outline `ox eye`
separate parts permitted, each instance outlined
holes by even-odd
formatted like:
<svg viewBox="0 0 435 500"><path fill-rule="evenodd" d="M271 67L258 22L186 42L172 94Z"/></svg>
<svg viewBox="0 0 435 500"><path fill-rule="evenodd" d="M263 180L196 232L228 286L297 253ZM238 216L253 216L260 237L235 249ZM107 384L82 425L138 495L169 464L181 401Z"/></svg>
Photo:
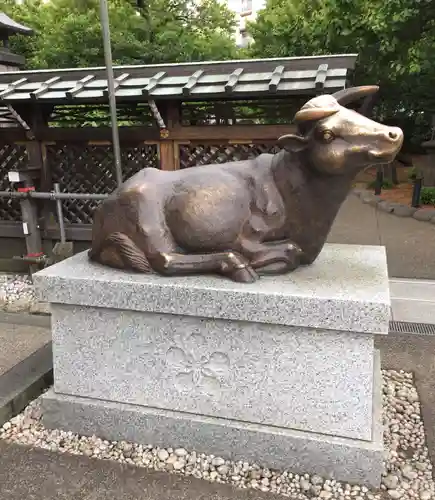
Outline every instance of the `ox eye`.
<svg viewBox="0 0 435 500"><path fill-rule="evenodd" d="M324 130L323 132L322 130L321 136L322 140L326 143L329 143L333 141L335 137L332 131L328 130Z"/></svg>

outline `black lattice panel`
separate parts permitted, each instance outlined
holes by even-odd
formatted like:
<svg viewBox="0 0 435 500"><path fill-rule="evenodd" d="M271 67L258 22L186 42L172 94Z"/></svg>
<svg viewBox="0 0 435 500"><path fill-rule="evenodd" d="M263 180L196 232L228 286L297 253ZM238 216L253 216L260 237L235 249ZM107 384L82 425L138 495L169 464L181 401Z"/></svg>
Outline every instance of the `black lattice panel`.
<svg viewBox="0 0 435 500"><path fill-rule="evenodd" d="M233 144L211 145L190 144L186 145L180 145L180 169L188 168L196 166L217 163L223 163L254 158L263 153L276 153L280 149L274 144Z"/></svg>
<svg viewBox="0 0 435 500"><path fill-rule="evenodd" d="M108 145L56 144L47 147L47 156L52 174L53 182L58 182L63 192L102 194L111 193L116 187L116 180L115 165L112 147ZM157 145L139 145L141 146L123 147L121 153L121 162L124 181L140 170L147 167L158 167ZM65 222L72 223L87 224L92 222L93 213L98 201L71 200L64 200L63 205Z"/></svg>
<svg viewBox="0 0 435 500"><path fill-rule="evenodd" d="M11 191L11 186L8 179L8 172L14 170L26 168L28 159L25 146L10 144L0 144L0 191ZM21 221L21 212L19 200L15 199L14 200L10 199L0 198L0 221Z"/></svg>

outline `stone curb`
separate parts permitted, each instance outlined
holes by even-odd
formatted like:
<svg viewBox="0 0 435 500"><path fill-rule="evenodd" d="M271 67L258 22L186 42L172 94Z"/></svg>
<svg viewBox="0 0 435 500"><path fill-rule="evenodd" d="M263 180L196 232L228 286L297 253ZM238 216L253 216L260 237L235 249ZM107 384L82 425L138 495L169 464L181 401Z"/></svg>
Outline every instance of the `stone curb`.
<svg viewBox="0 0 435 500"><path fill-rule="evenodd" d="M354 189L353 194L359 198L360 198L363 203L368 204L378 209L387 213L391 213L399 217L411 217L418 221L425 222L435 225L435 209L417 209L403 204L384 200L379 196L375 195L370 191L362 189Z"/></svg>
<svg viewBox="0 0 435 500"><path fill-rule="evenodd" d="M33 315L42 316L51 316L50 306L48 303L36 301L30 301L26 298L20 298L16 300L10 302L6 301L0 297L0 312L11 313L11 314L22 313Z"/></svg>
<svg viewBox="0 0 435 500"><path fill-rule="evenodd" d="M0 376L0 426L23 410L31 401L37 397L53 383L52 350L51 342L48 343L17 364L4 374Z"/></svg>
<svg viewBox="0 0 435 500"><path fill-rule="evenodd" d="M18 325L23 325L39 327L51 328L51 315L40 314L36 314L25 312L6 312L0 309L0 323L6 323Z"/></svg>

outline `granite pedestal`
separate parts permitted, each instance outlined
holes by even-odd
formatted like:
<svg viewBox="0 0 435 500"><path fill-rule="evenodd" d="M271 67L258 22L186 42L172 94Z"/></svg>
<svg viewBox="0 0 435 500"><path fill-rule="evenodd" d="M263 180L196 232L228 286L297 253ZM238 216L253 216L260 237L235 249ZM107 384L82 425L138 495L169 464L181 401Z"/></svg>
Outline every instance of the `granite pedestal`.
<svg viewBox="0 0 435 500"><path fill-rule="evenodd" d="M95 434L105 438L165 446L183 447L234 459L253 461L272 468L284 468L378 486L382 470L382 450L380 363L374 348L374 335L388 333L390 306L386 257L382 247L327 245L315 264L284 276L264 277L255 284L237 284L220 277L200 276L174 278L126 273L89 263L85 252L36 273L34 280L39 298L51 303L54 368L54 387L43 400L44 423L48 427L61 428L87 435Z"/></svg>

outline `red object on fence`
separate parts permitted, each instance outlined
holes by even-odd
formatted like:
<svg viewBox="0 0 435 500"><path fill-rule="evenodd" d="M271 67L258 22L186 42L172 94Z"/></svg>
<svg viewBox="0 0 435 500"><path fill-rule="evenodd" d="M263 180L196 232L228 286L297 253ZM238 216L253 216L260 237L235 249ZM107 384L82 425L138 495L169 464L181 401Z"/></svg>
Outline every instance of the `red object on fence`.
<svg viewBox="0 0 435 500"><path fill-rule="evenodd" d="M33 186L28 186L30 187L25 187L17 188L18 193L19 192L26 193L31 191L35 191L35 187Z"/></svg>
<svg viewBox="0 0 435 500"><path fill-rule="evenodd" d="M44 252L39 252L35 253L29 253L24 257L29 257L33 258L40 257L44 255Z"/></svg>

